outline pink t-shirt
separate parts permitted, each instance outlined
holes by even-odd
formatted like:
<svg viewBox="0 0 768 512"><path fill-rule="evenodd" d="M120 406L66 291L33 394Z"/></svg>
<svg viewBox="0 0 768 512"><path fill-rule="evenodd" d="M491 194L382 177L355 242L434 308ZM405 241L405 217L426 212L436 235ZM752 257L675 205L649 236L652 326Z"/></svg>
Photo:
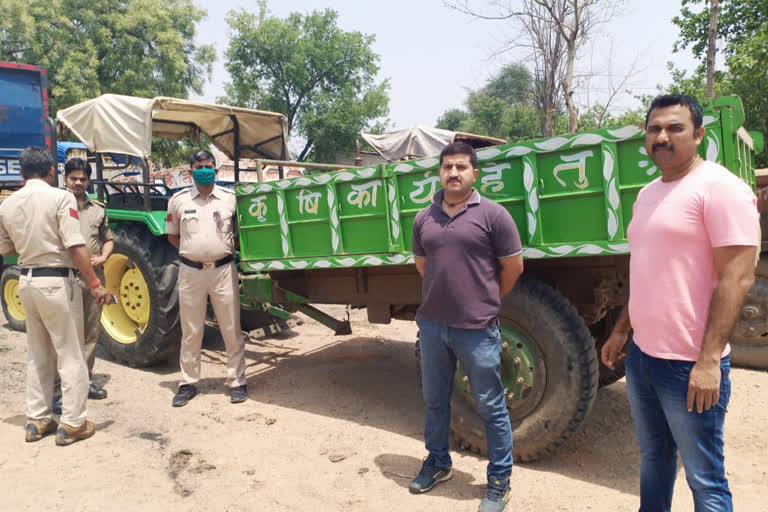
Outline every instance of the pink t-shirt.
<svg viewBox="0 0 768 512"><path fill-rule="evenodd" d="M633 208L633 216L627 232L631 252L629 313L636 345L647 355L664 359L696 361L703 341L712 294L718 282L714 266L712 248L728 246L756 246L759 241L759 226L755 195L747 185L723 167L711 162L703 162L682 179L663 183L659 177L641 190ZM726 345L722 356L729 354L730 347Z"/></svg>

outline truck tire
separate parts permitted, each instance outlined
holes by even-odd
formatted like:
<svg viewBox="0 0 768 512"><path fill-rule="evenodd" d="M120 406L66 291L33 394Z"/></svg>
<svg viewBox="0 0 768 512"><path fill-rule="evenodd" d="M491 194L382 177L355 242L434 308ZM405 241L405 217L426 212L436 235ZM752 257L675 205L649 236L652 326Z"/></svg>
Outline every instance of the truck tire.
<svg viewBox="0 0 768 512"><path fill-rule="evenodd" d="M733 365L761 369L768 369L768 279L758 276L746 297L731 337L731 360Z"/></svg>
<svg viewBox="0 0 768 512"><path fill-rule="evenodd" d="M179 348L181 336L177 284L179 263L177 250L163 237L154 236L141 224L127 224L115 230L115 247L113 253L104 265L106 288L118 298L118 303L103 307L101 319L100 342L109 354L118 361L133 367L145 367L164 362Z"/></svg>
<svg viewBox="0 0 768 512"><path fill-rule="evenodd" d="M20 273L20 267L16 265L9 265L3 270L0 285L2 289L2 309L10 328L14 330L23 332L26 330L25 323L25 313L24 308L18 296L18 289Z"/></svg>
<svg viewBox="0 0 768 512"><path fill-rule="evenodd" d="M532 461L551 453L576 432L584 421L593 403L598 386L598 366L594 341L585 323L574 307L561 295L549 286L531 279L521 279L503 301L498 319L504 345L502 355L502 379L509 394L510 384L523 375L531 378L531 386L525 388L520 397L508 397L507 404L514 433L514 458L518 461ZM462 391L461 379L457 379L452 402L452 434L460 445L487 456L486 434L482 420L477 414L467 389ZM511 365L507 352L514 351L516 346L519 351L516 360L525 352L531 355Z"/></svg>
<svg viewBox="0 0 768 512"><path fill-rule="evenodd" d="M590 326L590 330L595 340L596 354L598 359L599 371L599 388L613 384L625 376L625 359L621 359L615 362L613 370L604 365L600 359L601 350L611 333L622 308L620 307L607 312L603 319ZM626 352L629 347L629 339L621 352L626 356Z"/></svg>

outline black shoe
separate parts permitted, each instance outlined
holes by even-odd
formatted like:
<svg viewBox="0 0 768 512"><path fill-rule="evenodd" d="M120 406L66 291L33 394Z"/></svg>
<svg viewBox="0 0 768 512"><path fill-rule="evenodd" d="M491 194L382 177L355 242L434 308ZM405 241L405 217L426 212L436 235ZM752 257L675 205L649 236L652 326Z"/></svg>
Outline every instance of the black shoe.
<svg viewBox="0 0 768 512"><path fill-rule="evenodd" d="M52 402L52 410L53 414L60 415L62 414L62 395L54 395Z"/></svg>
<svg viewBox="0 0 768 512"><path fill-rule="evenodd" d="M240 403L246 401L247 397L247 385L240 385L242 386L235 387L230 390L231 403Z"/></svg>
<svg viewBox="0 0 768 512"><path fill-rule="evenodd" d="M88 399L99 400L107 398L108 394L106 390L94 383L89 384Z"/></svg>
<svg viewBox="0 0 768 512"><path fill-rule="evenodd" d="M437 483L448 480L452 477L452 471L451 467L436 467L433 456L429 455L424 461L421 470L416 478L409 484L409 490L411 493L418 494L426 492L432 489Z"/></svg>
<svg viewBox="0 0 768 512"><path fill-rule="evenodd" d="M481 502L478 512L503 512L510 497L510 485L509 478L489 475L488 480L487 493L485 498Z"/></svg>
<svg viewBox="0 0 768 512"><path fill-rule="evenodd" d="M191 399L195 397L197 393L197 389L194 385L182 384L178 389L172 400L172 407L181 407L187 404Z"/></svg>

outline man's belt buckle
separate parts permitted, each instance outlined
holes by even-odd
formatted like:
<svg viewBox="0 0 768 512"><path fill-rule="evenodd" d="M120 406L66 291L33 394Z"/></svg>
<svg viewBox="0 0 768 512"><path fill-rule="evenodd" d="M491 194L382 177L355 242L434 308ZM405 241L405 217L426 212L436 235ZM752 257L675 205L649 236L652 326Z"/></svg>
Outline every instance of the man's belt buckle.
<svg viewBox="0 0 768 512"><path fill-rule="evenodd" d="M202 262L202 269L207 270L208 270L216 268L216 262Z"/></svg>

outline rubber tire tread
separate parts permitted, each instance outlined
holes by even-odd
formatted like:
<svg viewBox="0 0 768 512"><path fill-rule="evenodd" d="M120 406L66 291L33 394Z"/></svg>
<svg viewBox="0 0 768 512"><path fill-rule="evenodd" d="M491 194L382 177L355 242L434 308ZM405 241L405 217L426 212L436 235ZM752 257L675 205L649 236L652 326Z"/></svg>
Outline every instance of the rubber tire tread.
<svg viewBox="0 0 768 512"><path fill-rule="evenodd" d="M618 308L615 310L609 311L604 318L590 327L592 333L595 340L596 354L598 359L599 371L599 388L605 387L618 381L625 376L626 372L625 367L625 358L616 361L612 370L602 363L600 357L602 348L614 327L622 308ZM629 347L629 339L622 350L625 355Z"/></svg>
<svg viewBox="0 0 768 512"><path fill-rule="evenodd" d="M135 343L125 344L112 339L102 327L100 331L100 343L115 360L132 367L147 367L165 362L180 348L181 334L177 283L179 268L178 251L163 237L155 236L140 224L129 224L119 227L115 232L115 246L113 252L126 255L138 266L146 281L150 296L150 315L147 327Z"/></svg>
<svg viewBox="0 0 768 512"><path fill-rule="evenodd" d="M545 392L536 408L526 417L512 421L514 446L513 451L514 459L519 462L534 461L551 454L578 431L592 407L598 387L598 364L593 337L584 321L577 311L564 297L549 286L533 279L521 278L511 292L504 298L499 315L502 325L505 317L513 321L535 340L543 354L547 370ZM463 447L487 456L486 436L482 420L466 401L454 393L451 428L454 439Z"/></svg>
<svg viewBox="0 0 768 512"><path fill-rule="evenodd" d="M10 315L4 293L6 282L11 279L15 279L18 281L20 278L20 266L16 265L9 265L3 270L1 279L0 280L0 300L2 303L2 309L9 326L11 329L22 332L26 332L26 324L25 320L18 320Z"/></svg>
<svg viewBox="0 0 768 512"><path fill-rule="evenodd" d="M731 348L731 363L735 366L766 370L768 367L768 336L762 338L765 342L741 341L736 334L732 334L731 339L729 340ZM757 276L753 285L749 293L752 297L747 297L744 303L753 303L760 307L760 311L764 313L768 311L768 278L763 274ZM737 321L737 326L741 319L741 314ZM761 264L765 261L761 259ZM735 333L739 329L734 329Z"/></svg>

